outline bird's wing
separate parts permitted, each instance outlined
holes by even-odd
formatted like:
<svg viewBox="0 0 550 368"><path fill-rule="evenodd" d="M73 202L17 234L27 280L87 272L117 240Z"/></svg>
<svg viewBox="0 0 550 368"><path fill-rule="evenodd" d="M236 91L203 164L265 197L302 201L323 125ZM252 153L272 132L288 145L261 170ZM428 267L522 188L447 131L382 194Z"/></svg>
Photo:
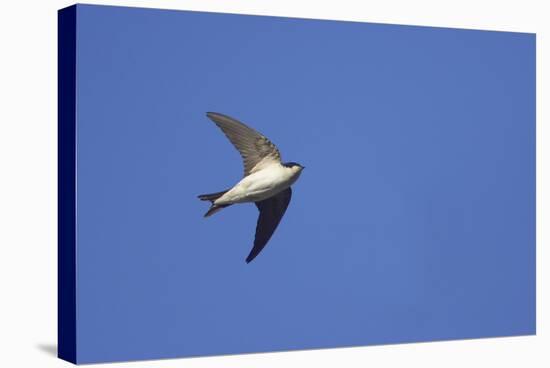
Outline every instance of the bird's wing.
<svg viewBox="0 0 550 368"><path fill-rule="evenodd" d="M271 237L281 220L291 200L292 192L290 187L276 195L262 201L256 202L256 205L260 211L257 223L254 245L250 253L246 259L247 264L248 263L253 260L261 251L265 246Z"/></svg>
<svg viewBox="0 0 550 368"><path fill-rule="evenodd" d="M247 176L255 172L260 170L266 166L275 162L281 162L281 158L280 153L276 146L267 138L258 132L242 123L228 116L218 113L210 112L206 114L223 132L239 152L243 160L244 168L244 176Z"/></svg>

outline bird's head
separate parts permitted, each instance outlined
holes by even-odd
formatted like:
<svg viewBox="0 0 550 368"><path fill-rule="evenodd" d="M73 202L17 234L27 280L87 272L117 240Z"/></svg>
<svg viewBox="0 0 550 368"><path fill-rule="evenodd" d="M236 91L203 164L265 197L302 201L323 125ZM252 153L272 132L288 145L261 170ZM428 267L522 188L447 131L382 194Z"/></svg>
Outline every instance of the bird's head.
<svg viewBox="0 0 550 368"><path fill-rule="evenodd" d="M282 164L283 166L292 170L293 171L297 172L301 172L305 167L298 163L294 162L288 162Z"/></svg>

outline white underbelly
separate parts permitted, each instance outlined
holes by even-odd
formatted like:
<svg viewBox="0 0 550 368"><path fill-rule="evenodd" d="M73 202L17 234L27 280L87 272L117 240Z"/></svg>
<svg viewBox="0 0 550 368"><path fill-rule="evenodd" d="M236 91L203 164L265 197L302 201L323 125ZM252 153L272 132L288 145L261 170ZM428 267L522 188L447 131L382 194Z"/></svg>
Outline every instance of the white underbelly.
<svg viewBox="0 0 550 368"><path fill-rule="evenodd" d="M257 202L269 198L290 186L291 182L283 170L276 169L265 169L259 172L250 175L244 178L225 194L214 202L218 205L251 202Z"/></svg>

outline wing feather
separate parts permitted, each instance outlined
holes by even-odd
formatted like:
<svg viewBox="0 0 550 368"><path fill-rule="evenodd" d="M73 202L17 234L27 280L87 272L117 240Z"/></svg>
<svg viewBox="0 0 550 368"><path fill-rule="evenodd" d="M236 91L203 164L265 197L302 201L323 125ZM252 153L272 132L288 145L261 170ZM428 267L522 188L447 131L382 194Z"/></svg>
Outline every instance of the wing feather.
<svg viewBox="0 0 550 368"><path fill-rule="evenodd" d="M291 188L290 187L273 196L263 201L256 202L256 205L260 211L257 223L254 245L250 253L246 259L247 263L251 262L264 248L278 226L290 202L292 194Z"/></svg>
<svg viewBox="0 0 550 368"><path fill-rule="evenodd" d="M243 160L244 170L244 176L247 176L255 172L260 170L267 165L277 162L281 163L281 158L279 150L270 140L260 133L237 120L222 114L212 112L208 112L207 115L223 132L239 152Z"/></svg>

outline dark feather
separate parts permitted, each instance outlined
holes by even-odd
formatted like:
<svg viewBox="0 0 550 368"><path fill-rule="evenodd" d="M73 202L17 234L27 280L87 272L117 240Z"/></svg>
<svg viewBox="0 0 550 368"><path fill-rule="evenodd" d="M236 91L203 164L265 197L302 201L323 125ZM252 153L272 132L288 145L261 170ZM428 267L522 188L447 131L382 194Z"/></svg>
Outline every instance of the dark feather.
<svg viewBox="0 0 550 368"><path fill-rule="evenodd" d="M279 224L290 202L292 194L291 188L290 187L276 195L265 200L256 202L259 212L259 217L257 223L254 245L250 253L246 259L247 263L251 262L262 250L264 248Z"/></svg>
<svg viewBox="0 0 550 368"><path fill-rule="evenodd" d="M205 201L210 201L212 204L208 211L205 213L204 217L208 217L214 214L224 208L229 206L229 204L227 205L215 205L214 202L219 198L225 194L228 190L223 191L209 194L203 194L198 196L199 199Z"/></svg>
<svg viewBox="0 0 550 368"><path fill-rule="evenodd" d="M222 205L217 205L213 204L205 214L204 217L208 217L216 213L222 209L231 205L232 204Z"/></svg>
<svg viewBox="0 0 550 368"><path fill-rule="evenodd" d="M207 200L213 202L217 199L224 195L228 190L223 191L209 194L204 194L198 195L198 198L201 200L205 201Z"/></svg>

